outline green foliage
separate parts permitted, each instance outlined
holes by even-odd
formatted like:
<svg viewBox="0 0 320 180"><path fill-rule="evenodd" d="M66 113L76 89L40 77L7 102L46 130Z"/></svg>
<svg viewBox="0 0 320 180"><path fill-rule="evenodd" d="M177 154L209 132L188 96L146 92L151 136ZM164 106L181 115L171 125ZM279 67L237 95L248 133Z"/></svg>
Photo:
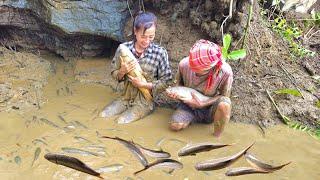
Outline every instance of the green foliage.
<svg viewBox="0 0 320 180"><path fill-rule="evenodd" d="M291 128L297 130L303 131L308 133L310 135L316 139L320 140L320 131L319 127L318 129L313 129L297 121L293 121L288 118L287 116L283 116L283 119L285 123L286 124Z"/></svg>
<svg viewBox="0 0 320 180"><path fill-rule="evenodd" d="M289 89L285 88L287 89L280 89L273 92L276 94L288 94L298 97L302 97L302 94L296 89Z"/></svg>
<svg viewBox="0 0 320 180"><path fill-rule="evenodd" d="M232 39L231 35L229 34L227 34L223 36L223 42L222 53L222 57L226 60L237 60L245 57L246 55L246 51L245 49L235 50L230 52L228 51L230 47Z"/></svg>
<svg viewBox="0 0 320 180"><path fill-rule="evenodd" d="M315 104L316 106L316 107L320 108L320 100L319 100L318 101L317 100Z"/></svg>
<svg viewBox="0 0 320 180"><path fill-rule="evenodd" d="M275 31L287 41L289 45L290 50L293 54L295 56L301 57L310 56L314 56L315 54L315 52L309 50L303 47L299 41L297 40L300 38L301 38L303 32L296 26L294 22L288 23L287 20L279 16L278 17L273 20L275 21L271 21L271 26L274 31Z"/></svg>

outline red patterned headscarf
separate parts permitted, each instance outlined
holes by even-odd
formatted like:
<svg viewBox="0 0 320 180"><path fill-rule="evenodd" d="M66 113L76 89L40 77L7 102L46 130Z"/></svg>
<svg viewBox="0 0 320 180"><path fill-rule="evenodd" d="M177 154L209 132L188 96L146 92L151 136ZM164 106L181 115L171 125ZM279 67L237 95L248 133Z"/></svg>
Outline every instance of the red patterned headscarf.
<svg viewBox="0 0 320 180"><path fill-rule="evenodd" d="M189 55L189 64L192 71L198 73L204 72L210 70L209 75L208 73L207 83L205 91L209 90L211 85L213 84L214 69L217 77L218 73L221 68L222 64L222 58L221 49L219 46L212 42L205 40L201 39L196 42L190 50Z"/></svg>

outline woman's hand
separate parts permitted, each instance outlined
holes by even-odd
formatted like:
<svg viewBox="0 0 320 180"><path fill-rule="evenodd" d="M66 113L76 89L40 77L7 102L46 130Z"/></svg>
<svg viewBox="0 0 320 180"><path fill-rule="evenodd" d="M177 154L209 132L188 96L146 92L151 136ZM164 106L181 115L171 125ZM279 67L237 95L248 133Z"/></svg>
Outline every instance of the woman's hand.
<svg viewBox="0 0 320 180"><path fill-rule="evenodd" d="M134 69L138 62L136 61L131 61L128 63L124 63L121 56L120 55L121 61L121 66L119 70L121 74L125 75L126 74L129 72Z"/></svg>
<svg viewBox="0 0 320 180"><path fill-rule="evenodd" d="M135 77L128 75L129 80L133 85L134 87L139 88L146 88L147 84L147 83L141 80L137 77Z"/></svg>
<svg viewBox="0 0 320 180"><path fill-rule="evenodd" d="M191 99L187 99L181 98L182 101L189 106L194 109L198 109L203 108L203 104L201 100L192 92L191 93L192 98Z"/></svg>

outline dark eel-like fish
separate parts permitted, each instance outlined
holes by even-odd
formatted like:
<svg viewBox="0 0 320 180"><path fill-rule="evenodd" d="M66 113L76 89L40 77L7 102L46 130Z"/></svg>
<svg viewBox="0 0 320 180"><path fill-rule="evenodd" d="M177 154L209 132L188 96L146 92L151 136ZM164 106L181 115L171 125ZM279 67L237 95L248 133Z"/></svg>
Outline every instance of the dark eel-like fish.
<svg viewBox="0 0 320 180"><path fill-rule="evenodd" d="M221 148L226 146L230 146L233 144L218 144L206 142L203 143L189 144L184 147L183 148L179 150L178 155L179 156L195 155L195 154L200 152L209 151L214 149Z"/></svg>
<svg viewBox="0 0 320 180"><path fill-rule="evenodd" d="M250 148L255 144L253 143L247 147L243 150L239 152L238 153L231 156L221 158L210 160L205 161L197 163L195 166L196 169L200 171L205 171L221 169L226 167L233 163L238 159Z"/></svg>
<svg viewBox="0 0 320 180"><path fill-rule="evenodd" d="M245 158L250 165L258 169L266 171L271 171L269 172L273 171L278 170L291 163L291 162L286 163L278 166L273 166L266 163L258 159L252 154L248 152L246 152L244 156L245 156Z"/></svg>
<svg viewBox="0 0 320 180"><path fill-rule="evenodd" d="M44 158L53 163L61 165L77 170L103 179L104 178L99 175L101 174L97 172L89 167L81 161L79 159L65 155L55 154L54 154L49 153L44 156Z"/></svg>
<svg viewBox="0 0 320 180"><path fill-rule="evenodd" d="M140 161L145 168L148 164L148 162L146 158L139 148L133 143L129 141L122 139L118 137L114 137L102 136L102 138L106 138L116 140L127 147Z"/></svg>
<svg viewBox="0 0 320 180"><path fill-rule="evenodd" d="M163 167L168 168L173 170L178 169L179 169L183 168L183 164L175 160L171 159L160 159L156 160L156 161L149 164L144 168L140 170L135 172L134 174L137 175L137 174L150 168L150 169L153 168L161 168Z"/></svg>

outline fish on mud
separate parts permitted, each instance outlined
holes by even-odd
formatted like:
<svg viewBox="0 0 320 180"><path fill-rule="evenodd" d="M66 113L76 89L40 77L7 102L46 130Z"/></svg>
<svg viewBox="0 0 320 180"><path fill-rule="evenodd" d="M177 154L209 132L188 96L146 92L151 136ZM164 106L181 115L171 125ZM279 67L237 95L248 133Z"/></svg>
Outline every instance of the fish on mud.
<svg viewBox="0 0 320 180"><path fill-rule="evenodd" d="M64 155L48 153L43 157L49 161L56 164L61 165L77 170L103 179L103 177L101 177L99 172L97 172L89 167L81 161L79 159L72 157Z"/></svg>
<svg viewBox="0 0 320 180"><path fill-rule="evenodd" d="M37 147L34 154L34 158L31 165L32 167L34 163L38 158L41 152L41 148L39 147Z"/></svg>
<svg viewBox="0 0 320 180"><path fill-rule="evenodd" d="M254 145L254 143L253 143L247 147L243 150L231 156L221 158L210 160L205 161L197 163L195 166L196 169L200 171L205 171L221 169L226 167L230 165L240 158L246 151Z"/></svg>
<svg viewBox="0 0 320 180"><path fill-rule="evenodd" d="M136 157L136 159L137 157L145 168L148 164L148 162L146 158L139 148L132 142L122 139L118 137L114 137L102 136L102 138L106 138L116 140L128 148Z"/></svg>
<svg viewBox="0 0 320 180"><path fill-rule="evenodd" d="M160 159L156 160L156 161L149 164L144 168L140 170L135 172L134 174L136 175L148 169L159 168L167 168L175 170L176 169L181 169L183 168L183 164L181 162L171 159Z"/></svg>
<svg viewBox="0 0 320 180"><path fill-rule="evenodd" d="M183 148L179 150L178 155L179 156L195 155L195 154L200 152L209 151L211 150L233 145L234 144L222 144L205 142L203 143L189 144L184 147Z"/></svg>
<svg viewBox="0 0 320 180"><path fill-rule="evenodd" d="M51 121L49 121L49 120L44 118L40 118L40 122L41 121L50 126L60 129L60 127Z"/></svg>
<svg viewBox="0 0 320 180"><path fill-rule="evenodd" d="M256 168L261 170L273 172L272 171L278 170L291 163L291 162L286 163L281 165L275 166L273 166L262 161L258 159L252 154L248 152L247 152L244 154L245 158L250 165Z"/></svg>
<svg viewBox="0 0 320 180"><path fill-rule="evenodd" d="M105 157L104 155L88 151L75 148L65 147L60 148L63 149L61 150L67 153L80 154L85 156L90 155L96 156L99 157L97 156L101 157Z"/></svg>
<svg viewBox="0 0 320 180"><path fill-rule="evenodd" d="M166 89L166 92L169 93L174 93L178 94L178 99L183 100L188 100L193 99L192 94L192 93L201 101L206 101L210 99L211 97L206 96L194 89L188 87L180 86L173 86L175 87L170 87Z"/></svg>
<svg viewBox="0 0 320 180"><path fill-rule="evenodd" d="M258 169L251 167L240 167L236 168L233 168L228 170L225 174L227 176L236 176L248 174L266 173L270 173L270 171L266 171L264 170Z"/></svg>
<svg viewBox="0 0 320 180"><path fill-rule="evenodd" d="M123 165L121 164L110 164L112 165L105 166L98 169L96 171L100 173L104 173L115 172L119 172L123 167Z"/></svg>
<svg viewBox="0 0 320 180"><path fill-rule="evenodd" d="M170 153L166 152L162 150L154 150L146 148L138 144L134 143L140 150L142 153L147 155L151 157L160 158L169 158L171 156Z"/></svg>

